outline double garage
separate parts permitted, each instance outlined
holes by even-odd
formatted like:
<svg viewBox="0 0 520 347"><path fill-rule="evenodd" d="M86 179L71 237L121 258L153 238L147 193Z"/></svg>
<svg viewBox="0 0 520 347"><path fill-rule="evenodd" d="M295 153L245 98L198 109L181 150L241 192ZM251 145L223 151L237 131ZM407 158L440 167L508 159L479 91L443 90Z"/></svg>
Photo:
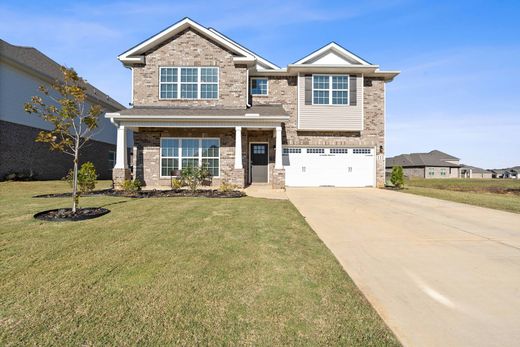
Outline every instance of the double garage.
<svg viewBox="0 0 520 347"><path fill-rule="evenodd" d="M285 182L287 186L300 187L313 187L324 186L347 187L375 187L376 180L375 150L372 148L326 148L322 147L308 148L289 147L284 149L283 154L283 163L285 171Z"/></svg>

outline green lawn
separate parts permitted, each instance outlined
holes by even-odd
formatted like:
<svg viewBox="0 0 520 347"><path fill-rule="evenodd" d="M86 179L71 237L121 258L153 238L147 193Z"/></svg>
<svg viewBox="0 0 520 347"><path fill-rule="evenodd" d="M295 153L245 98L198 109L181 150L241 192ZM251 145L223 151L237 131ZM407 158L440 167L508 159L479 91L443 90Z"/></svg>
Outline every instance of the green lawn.
<svg viewBox="0 0 520 347"><path fill-rule="evenodd" d="M405 182L405 188L403 192L436 198L506 211L520 213L520 180L486 179L421 179L410 180Z"/></svg>
<svg viewBox="0 0 520 347"><path fill-rule="evenodd" d="M32 195L66 190L63 182L0 183L0 340L0 345L310 345L343 345L376 346L400 345L329 251L289 201L248 198L235 199L169 198L134 199L110 197L82 198L82 206L103 206L112 210L110 214L91 221L54 223L33 220L32 214L47 209L69 206L69 199L34 199Z"/></svg>

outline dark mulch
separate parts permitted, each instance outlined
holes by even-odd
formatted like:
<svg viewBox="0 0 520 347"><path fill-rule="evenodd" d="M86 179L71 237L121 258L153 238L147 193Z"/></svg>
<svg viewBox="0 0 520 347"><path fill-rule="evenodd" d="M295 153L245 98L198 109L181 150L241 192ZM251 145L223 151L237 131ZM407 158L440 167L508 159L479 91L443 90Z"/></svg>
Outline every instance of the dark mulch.
<svg viewBox="0 0 520 347"><path fill-rule="evenodd" d="M34 215L34 218L41 220L58 222L65 221L78 221L96 218L104 215L110 212L108 209L99 207L89 207L85 208L78 208L74 214L71 208L65 208L43 211L38 213Z"/></svg>
<svg viewBox="0 0 520 347"><path fill-rule="evenodd" d="M218 198L238 198L246 196L244 192L236 190L228 191L222 191L214 189L202 189L194 192L184 189L162 190L139 191L135 192L128 192L111 189L105 189L103 190L99 190L86 194L82 194L83 197L88 196L111 196L118 197L141 198L173 197L195 197ZM60 193L58 194L46 194L33 196L36 198L60 198L71 197L72 193Z"/></svg>

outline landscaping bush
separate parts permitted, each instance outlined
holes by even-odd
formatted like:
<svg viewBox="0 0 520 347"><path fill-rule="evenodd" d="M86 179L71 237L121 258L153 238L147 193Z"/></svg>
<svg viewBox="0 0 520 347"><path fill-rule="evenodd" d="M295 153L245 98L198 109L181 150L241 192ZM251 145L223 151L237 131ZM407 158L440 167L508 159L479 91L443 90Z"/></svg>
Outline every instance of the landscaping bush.
<svg viewBox="0 0 520 347"><path fill-rule="evenodd" d="M11 172L6 175L5 175L3 179L7 181L31 181L36 179L37 175L31 170L24 170L26 171L16 172Z"/></svg>
<svg viewBox="0 0 520 347"><path fill-rule="evenodd" d="M235 185L228 182L230 181L224 180L220 183L219 190L222 192L230 192L236 189L238 187Z"/></svg>
<svg viewBox="0 0 520 347"><path fill-rule="evenodd" d="M177 178L172 178L171 183L172 190L173 189L180 189L185 185L183 181L181 179Z"/></svg>
<svg viewBox="0 0 520 347"><path fill-rule="evenodd" d="M88 162L83 163L78 171L78 184L79 192L83 194L92 192L95 188L97 181L98 176L95 168L92 162ZM73 170L71 169L68 174L65 178L72 188L73 182Z"/></svg>
<svg viewBox="0 0 520 347"><path fill-rule="evenodd" d="M140 181L136 179L137 180L126 180L119 184L120 188L126 192L135 192L140 191L142 186Z"/></svg>
<svg viewBox="0 0 520 347"><path fill-rule="evenodd" d="M394 166L392 170L390 181L397 188L403 188L404 184L404 177L403 168L400 166Z"/></svg>
<svg viewBox="0 0 520 347"><path fill-rule="evenodd" d="M202 166L203 167L189 167L181 170L181 179L183 183L189 187L192 192L196 191L198 186L202 184L212 176L209 171L206 167Z"/></svg>

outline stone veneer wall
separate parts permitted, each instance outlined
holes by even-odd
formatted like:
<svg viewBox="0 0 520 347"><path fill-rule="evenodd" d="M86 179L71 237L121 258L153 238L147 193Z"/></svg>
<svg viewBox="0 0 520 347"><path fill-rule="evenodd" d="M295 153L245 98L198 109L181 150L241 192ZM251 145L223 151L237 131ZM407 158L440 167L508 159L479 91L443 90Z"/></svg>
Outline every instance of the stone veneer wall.
<svg viewBox="0 0 520 347"><path fill-rule="evenodd" d="M24 173L33 172L35 179L48 180L55 180L63 178L73 166L72 157L61 152L51 151L48 144L34 141L38 133L41 129L5 121L0 120L0 180L5 178L6 175L12 173ZM109 151L116 151L116 146L103 142L91 140L87 144L80 152L80 165L84 162L89 161L93 163L99 176L99 179L112 179L112 169L109 164Z"/></svg>
<svg viewBox="0 0 520 347"><path fill-rule="evenodd" d="M235 65L233 61L233 54L224 48L198 34L194 30L187 29L146 54L145 64L133 68L133 101L135 106L175 106L218 107L245 109L247 96L246 87L246 65ZM160 66L194 66L198 67L211 66L219 67L219 98L215 100L159 100L159 70Z"/></svg>
<svg viewBox="0 0 520 347"><path fill-rule="evenodd" d="M283 135L283 144L291 146L332 146L355 147L369 147L376 148L376 178L377 186L384 186L385 180L385 170L384 153L379 153L380 145L385 149L384 99L385 95L383 78L364 78L364 98L363 102L364 112L364 130L359 132L335 132L297 131L298 122L297 101L297 77L293 76L283 77L269 77L269 96L252 96L252 104L282 104L291 119L285 125Z"/></svg>
<svg viewBox="0 0 520 347"><path fill-rule="evenodd" d="M225 180L240 187L244 187L245 177L245 169L238 170L234 169L235 145L235 129L194 129L172 128L143 128L134 133L134 178L138 179L148 187L170 186L170 178L160 178L160 137L171 137L220 138L220 178L213 178L212 185L217 187L224 180ZM246 146L243 146L242 160L245 162L246 156ZM243 145L247 143L245 135L243 131L242 138Z"/></svg>
<svg viewBox="0 0 520 347"><path fill-rule="evenodd" d="M425 178L425 169L423 168L403 168L403 174L407 177L411 179L418 178ZM390 173L391 175L391 170L393 169L390 169Z"/></svg>

